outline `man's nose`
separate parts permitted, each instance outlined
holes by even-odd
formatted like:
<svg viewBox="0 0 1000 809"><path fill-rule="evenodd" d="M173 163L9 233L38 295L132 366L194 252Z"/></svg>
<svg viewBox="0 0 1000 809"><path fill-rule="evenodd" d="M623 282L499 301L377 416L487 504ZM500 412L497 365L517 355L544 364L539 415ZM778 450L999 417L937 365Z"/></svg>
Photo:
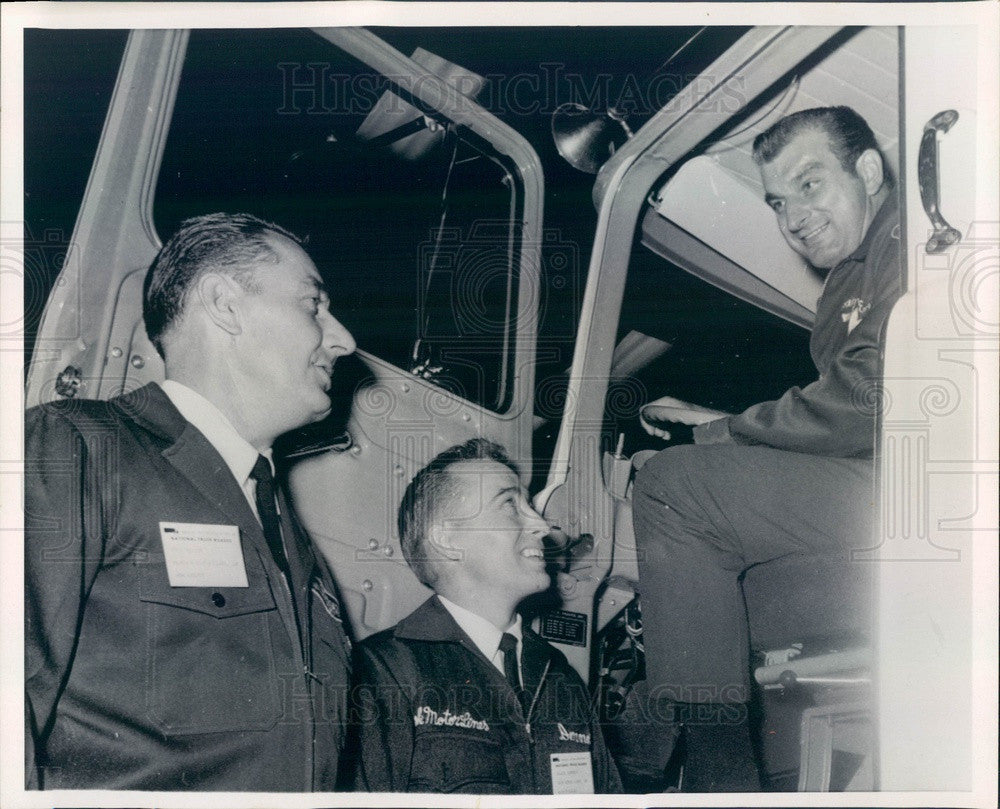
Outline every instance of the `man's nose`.
<svg viewBox="0 0 1000 809"><path fill-rule="evenodd" d="M350 332L327 310L323 322L323 346L334 358L351 354L356 350L356 343Z"/></svg>
<svg viewBox="0 0 1000 809"><path fill-rule="evenodd" d="M810 214L809 210L806 206L793 201L787 201L785 210L786 226L788 230L794 233L802 229L808 220Z"/></svg>
<svg viewBox="0 0 1000 809"><path fill-rule="evenodd" d="M551 532L551 527L547 521L536 511L529 505L524 505L522 512L525 531L542 535L546 535Z"/></svg>

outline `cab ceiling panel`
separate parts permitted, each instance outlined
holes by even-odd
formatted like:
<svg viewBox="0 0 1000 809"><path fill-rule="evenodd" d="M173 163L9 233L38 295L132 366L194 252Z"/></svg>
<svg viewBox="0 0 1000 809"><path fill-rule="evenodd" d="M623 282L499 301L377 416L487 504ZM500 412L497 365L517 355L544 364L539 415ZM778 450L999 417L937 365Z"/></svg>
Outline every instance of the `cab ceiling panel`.
<svg viewBox="0 0 1000 809"><path fill-rule="evenodd" d="M833 38L826 52L783 84L725 136L700 154L686 161L653 196L653 207L643 222L643 242L660 255L721 288L794 323L810 328L823 278L784 242L771 209L766 205L759 172L751 157L754 138L786 114L816 106L848 105L870 122L894 173L897 165L898 99L897 74L898 51L897 28L884 29L863 29Z"/></svg>
<svg viewBox="0 0 1000 809"><path fill-rule="evenodd" d="M864 28L800 76L796 76L776 97L767 101L759 112L707 150L719 164L763 198L763 191L758 170L752 160L751 149L754 138L777 120L792 112L817 106L844 105L852 107L871 125L895 176L897 176L898 108L898 28Z"/></svg>

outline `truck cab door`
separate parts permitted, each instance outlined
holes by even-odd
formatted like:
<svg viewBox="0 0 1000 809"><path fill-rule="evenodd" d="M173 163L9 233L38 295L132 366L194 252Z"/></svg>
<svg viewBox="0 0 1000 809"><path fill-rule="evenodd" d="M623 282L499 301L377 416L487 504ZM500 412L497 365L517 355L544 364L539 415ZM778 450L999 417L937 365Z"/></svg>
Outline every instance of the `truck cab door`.
<svg viewBox="0 0 1000 809"><path fill-rule="evenodd" d="M396 527L396 511L407 483L436 453L476 435L501 443L520 466L525 485L530 481L534 371L542 218L542 171L537 155L523 138L425 67L407 58L364 29L319 29L317 33L397 85L397 92L411 103L439 112L437 125L449 127L500 169L508 203L507 218L473 222L465 229L448 231L440 242L426 244L419 270L422 288L438 282L438 299L422 301L428 311L421 339L436 340L440 350L432 355L413 354L414 367L404 369L362 350L357 354L369 373L367 381L356 389L347 426L351 447L316 455L295 465L290 480L298 511L313 539L332 564L358 638L391 625L413 610L430 592L416 581L402 557ZM492 366L475 351L478 344L498 346L501 355ZM482 302L488 286L499 287L502 300L490 310ZM436 329L444 319L457 325L446 344ZM494 376L498 385L490 396L477 395L475 389L492 383ZM433 257L435 278L427 275Z"/></svg>
<svg viewBox="0 0 1000 809"><path fill-rule="evenodd" d="M901 116L904 138L901 172L905 196L905 294L893 311L886 333L880 460L881 530L870 558L877 563L878 624L876 628L878 732L877 779L881 790L969 790L974 776L973 719L982 710L980 701L996 684L979 682L984 675L975 638L992 634L976 615L976 590L986 572L996 572L996 469L997 311L997 159L995 137L985 125L990 102L980 89L984 68L995 75L996 28L957 25L952 27L905 27L901 37L903 85ZM980 600L995 617L995 596Z"/></svg>

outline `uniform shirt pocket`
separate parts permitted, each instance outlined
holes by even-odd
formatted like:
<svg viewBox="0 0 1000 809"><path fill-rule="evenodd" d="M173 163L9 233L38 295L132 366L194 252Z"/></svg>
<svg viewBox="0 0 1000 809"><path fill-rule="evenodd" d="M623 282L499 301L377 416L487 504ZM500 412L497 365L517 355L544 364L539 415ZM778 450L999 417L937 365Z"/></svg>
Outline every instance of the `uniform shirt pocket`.
<svg viewBox="0 0 1000 809"><path fill-rule="evenodd" d="M281 691L273 646L286 634L273 596L265 582L253 583L248 588L170 587L163 570L153 566L142 571L139 599L145 614L146 707L149 717L166 735L268 729L276 725L281 713Z"/></svg>
<svg viewBox="0 0 1000 809"><path fill-rule="evenodd" d="M497 794L507 794L511 788L503 750L499 741L481 733L430 727L418 729L415 736L409 790L415 792L451 792Z"/></svg>

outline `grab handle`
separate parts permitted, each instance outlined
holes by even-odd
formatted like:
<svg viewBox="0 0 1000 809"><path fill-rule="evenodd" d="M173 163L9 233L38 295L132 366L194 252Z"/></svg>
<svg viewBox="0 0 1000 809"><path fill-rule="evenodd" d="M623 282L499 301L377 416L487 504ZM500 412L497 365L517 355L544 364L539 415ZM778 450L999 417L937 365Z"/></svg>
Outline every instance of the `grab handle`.
<svg viewBox="0 0 1000 809"><path fill-rule="evenodd" d="M937 132L946 133L959 118L958 112L954 110L946 110L937 114L925 125L918 154L918 181L922 204L934 230L926 245L926 253L933 254L941 252L961 239L961 233L945 220L940 211L939 186L939 154L937 142Z"/></svg>

